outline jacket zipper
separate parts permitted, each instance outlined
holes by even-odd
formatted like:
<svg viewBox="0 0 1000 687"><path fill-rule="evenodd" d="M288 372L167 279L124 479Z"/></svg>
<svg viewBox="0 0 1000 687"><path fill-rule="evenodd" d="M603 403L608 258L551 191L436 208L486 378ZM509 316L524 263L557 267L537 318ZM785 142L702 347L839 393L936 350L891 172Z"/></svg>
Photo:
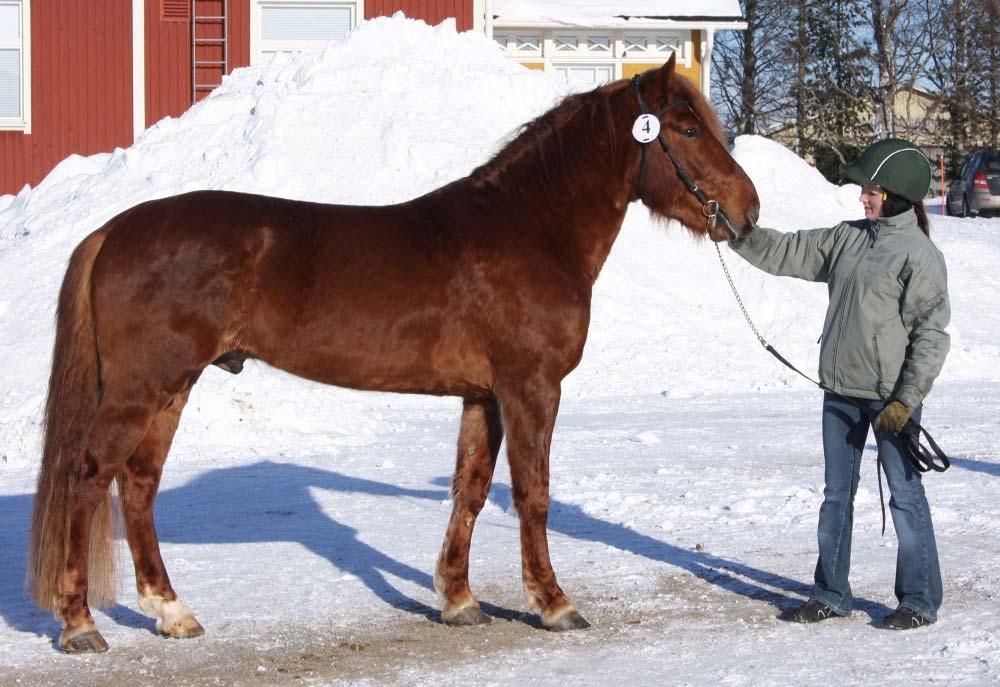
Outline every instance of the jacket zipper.
<svg viewBox="0 0 1000 687"><path fill-rule="evenodd" d="M877 334L873 334L873 349L875 358L874 362L875 364L878 387L880 396L882 391L883 381L882 366L879 351Z"/></svg>
<svg viewBox="0 0 1000 687"><path fill-rule="evenodd" d="M834 351L834 355L832 375L832 382L834 387L838 386L837 372L839 357L839 350L842 340L844 328L843 323L847 318L850 308L849 296L853 294L853 290L856 284L856 276L861 264L864 259L874 246L878 237L877 228L874 232L874 236L864 251L858 259L849 277L849 282L840 301L838 304L837 311L840 315L837 323L841 325L838 335ZM842 310L845 306L848 310Z"/></svg>

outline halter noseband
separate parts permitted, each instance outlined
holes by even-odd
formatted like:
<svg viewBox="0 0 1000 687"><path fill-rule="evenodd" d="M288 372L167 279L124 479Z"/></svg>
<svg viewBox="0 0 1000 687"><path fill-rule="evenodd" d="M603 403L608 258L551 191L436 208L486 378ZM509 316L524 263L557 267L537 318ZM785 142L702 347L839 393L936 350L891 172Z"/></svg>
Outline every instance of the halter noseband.
<svg viewBox="0 0 1000 687"><path fill-rule="evenodd" d="M714 228L720 217L724 226L732 238L737 239L739 235L732 226L726 213L722 210L719 201L708 199L686 172L678 159L667 143L661 129L657 135L656 139L673 164L677 175L702 206L702 211L709 229ZM639 74L630 79L632 87L643 114L647 115L652 114L659 120L662 115L671 109L678 106L687 106L697 118L697 114L693 109L689 100L685 99L672 102L653 114L642 97L639 85ZM640 142L642 149L639 177L636 198L641 201L643 188L646 158L649 142Z"/></svg>

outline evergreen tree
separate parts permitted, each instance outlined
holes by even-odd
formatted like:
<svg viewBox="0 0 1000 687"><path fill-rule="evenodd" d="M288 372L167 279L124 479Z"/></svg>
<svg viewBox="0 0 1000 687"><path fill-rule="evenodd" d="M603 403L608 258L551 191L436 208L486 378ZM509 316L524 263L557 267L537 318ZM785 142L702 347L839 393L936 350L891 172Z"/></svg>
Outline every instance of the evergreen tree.
<svg viewBox="0 0 1000 687"><path fill-rule="evenodd" d="M858 41L866 25L867 14L862 0L834 0L823 3L802 2L807 58L802 96L808 121L802 132L803 151L814 158L818 169L832 182L846 183L840 168L856 156L873 138L871 118L872 88L872 65L870 51Z"/></svg>

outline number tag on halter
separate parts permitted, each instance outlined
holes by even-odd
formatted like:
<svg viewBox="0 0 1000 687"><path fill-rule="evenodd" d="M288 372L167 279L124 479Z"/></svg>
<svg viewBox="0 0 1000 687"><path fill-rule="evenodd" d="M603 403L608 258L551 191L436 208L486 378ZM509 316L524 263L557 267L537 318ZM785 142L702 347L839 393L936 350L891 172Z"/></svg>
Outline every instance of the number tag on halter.
<svg viewBox="0 0 1000 687"><path fill-rule="evenodd" d="M660 123L657 117L652 114L643 114L638 117L633 126L632 133L634 138L639 142L644 144L656 140L660 132Z"/></svg>

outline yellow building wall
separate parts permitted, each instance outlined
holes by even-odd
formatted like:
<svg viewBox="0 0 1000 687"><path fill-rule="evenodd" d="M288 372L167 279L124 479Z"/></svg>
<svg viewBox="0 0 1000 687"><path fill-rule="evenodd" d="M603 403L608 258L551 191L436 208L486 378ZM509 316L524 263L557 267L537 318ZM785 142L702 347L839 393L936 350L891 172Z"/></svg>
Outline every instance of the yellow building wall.
<svg viewBox="0 0 1000 687"><path fill-rule="evenodd" d="M691 67L680 65L676 67L676 72L687 78L700 89L702 73L701 44L701 30L693 30L691 34L692 50L692 63ZM624 63L622 67L622 75L624 79L629 79L636 74L662 66L662 63Z"/></svg>

